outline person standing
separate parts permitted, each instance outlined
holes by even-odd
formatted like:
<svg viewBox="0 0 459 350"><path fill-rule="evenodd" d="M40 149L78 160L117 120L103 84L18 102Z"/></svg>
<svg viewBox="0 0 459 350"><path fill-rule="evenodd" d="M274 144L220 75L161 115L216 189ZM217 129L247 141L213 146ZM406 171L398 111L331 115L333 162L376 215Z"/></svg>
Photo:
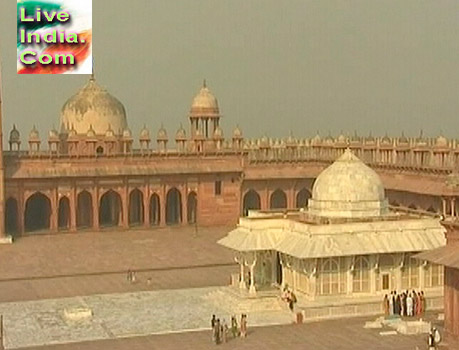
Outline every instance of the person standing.
<svg viewBox="0 0 459 350"><path fill-rule="evenodd" d="M228 326L225 320L223 319L221 327L221 339L223 343L226 343L227 341L228 330Z"/></svg>
<svg viewBox="0 0 459 350"><path fill-rule="evenodd" d="M394 314L394 303L393 292L391 292L389 299L389 315L393 316L392 315Z"/></svg>
<svg viewBox="0 0 459 350"><path fill-rule="evenodd" d="M216 344L220 344L221 340L221 328L220 319L217 319L215 325L215 332L216 338L215 342Z"/></svg>
<svg viewBox="0 0 459 350"><path fill-rule="evenodd" d="M240 334L241 338L245 338L247 335L247 319L245 314L243 314L241 315L240 328Z"/></svg>
<svg viewBox="0 0 459 350"><path fill-rule="evenodd" d="M389 300L387 294L384 296L383 303L383 307L384 313L386 316L389 315Z"/></svg>
<svg viewBox="0 0 459 350"><path fill-rule="evenodd" d="M215 342L216 342L216 335L215 330L216 320L216 316L214 315L212 315L211 322L212 337L212 341Z"/></svg>
<svg viewBox="0 0 459 350"><path fill-rule="evenodd" d="M233 338L236 338L238 335L238 326L236 316L232 316L231 319L231 330Z"/></svg>
<svg viewBox="0 0 459 350"><path fill-rule="evenodd" d="M413 317L413 301L412 294L409 294L407 297L407 316L411 317L412 315Z"/></svg>
<svg viewBox="0 0 459 350"><path fill-rule="evenodd" d="M395 300L395 313L396 315L400 315L401 313L401 301L400 296L401 295L397 294Z"/></svg>

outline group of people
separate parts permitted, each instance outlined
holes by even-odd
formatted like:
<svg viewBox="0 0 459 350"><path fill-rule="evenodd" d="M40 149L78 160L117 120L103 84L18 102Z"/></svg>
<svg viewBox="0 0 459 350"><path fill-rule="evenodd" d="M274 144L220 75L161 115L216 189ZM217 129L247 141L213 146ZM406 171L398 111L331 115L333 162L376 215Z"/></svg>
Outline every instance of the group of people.
<svg viewBox="0 0 459 350"><path fill-rule="evenodd" d="M400 293L395 292L397 291L392 291L390 295L385 294L383 303L384 309L386 315L391 315L408 316L410 317L423 315L426 309L426 300L423 291L417 292L413 290L411 292L407 290L407 291Z"/></svg>
<svg viewBox="0 0 459 350"><path fill-rule="evenodd" d="M289 289L287 285L283 290L282 292L281 299L286 302L287 302L289 307L290 311L294 312L294 306L297 302L297 299L295 295L292 290Z"/></svg>
<svg viewBox="0 0 459 350"><path fill-rule="evenodd" d="M137 278L136 277L136 272L129 269L127 273L127 281L130 283L135 283Z"/></svg>
<svg viewBox="0 0 459 350"><path fill-rule="evenodd" d="M211 321L212 335L212 340L215 344L226 343L228 340L228 336L231 331L232 338L236 338L240 336L241 338L245 338L247 334L247 315L242 313L240 321L240 329L238 326L236 316L231 316L231 328L229 328L225 320L220 321L220 319L217 319L215 315L212 315Z"/></svg>

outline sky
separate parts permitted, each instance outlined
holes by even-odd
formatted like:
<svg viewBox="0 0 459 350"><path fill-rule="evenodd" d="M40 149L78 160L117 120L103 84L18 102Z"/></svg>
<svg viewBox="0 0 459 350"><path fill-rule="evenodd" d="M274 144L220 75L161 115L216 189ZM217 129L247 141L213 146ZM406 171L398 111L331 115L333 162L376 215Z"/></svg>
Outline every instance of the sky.
<svg viewBox="0 0 459 350"><path fill-rule="evenodd" d="M400 135L403 130L406 135L417 136L421 129L429 136L457 137L459 128L459 0L428 1L422 0L218 0L93 0L93 24L95 69L96 79L124 104L130 128L136 137L145 123L154 137L162 123L172 139L181 122L188 129L188 114L192 98L197 93L205 77L208 86L218 99L223 118L221 124L227 137L238 123L246 137L254 138L266 134L272 137L287 137L291 130L296 137L313 137L318 131L322 135L355 134ZM58 129L61 106L90 78L85 75L16 75L16 3L12 0L0 0L0 56L3 65L4 133L9 132L14 122L21 132L23 143L35 123L43 140L53 125Z"/></svg>

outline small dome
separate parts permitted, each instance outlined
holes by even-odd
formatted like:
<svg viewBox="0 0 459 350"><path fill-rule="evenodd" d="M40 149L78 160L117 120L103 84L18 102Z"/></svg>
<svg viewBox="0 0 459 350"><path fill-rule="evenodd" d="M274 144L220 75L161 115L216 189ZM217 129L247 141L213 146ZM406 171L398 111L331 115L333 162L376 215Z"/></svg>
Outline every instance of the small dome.
<svg viewBox="0 0 459 350"><path fill-rule="evenodd" d="M20 140L20 134L18 130L17 131L16 126L17 125L13 124L13 128L10 132L9 139L10 142L19 142Z"/></svg>
<svg viewBox="0 0 459 350"><path fill-rule="evenodd" d="M131 139L132 137L132 133L130 129L129 128L125 128L127 129L124 129L122 134L123 138L127 139Z"/></svg>
<svg viewBox="0 0 459 350"><path fill-rule="evenodd" d="M427 144L427 139L424 137L423 132L421 129L419 137L416 140L416 145L421 146L426 146Z"/></svg>
<svg viewBox="0 0 459 350"><path fill-rule="evenodd" d="M34 125L30 133L29 134L29 140L34 141L40 140L39 134L38 130L37 130L35 125Z"/></svg>
<svg viewBox="0 0 459 350"><path fill-rule="evenodd" d="M409 142L408 138L405 135L403 131L402 134L400 138L398 140L400 144L408 144Z"/></svg>
<svg viewBox="0 0 459 350"><path fill-rule="evenodd" d="M390 138L389 138L387 134L385 134L385 135L381 140L381 144L383 144L388 145L392 143Z"/></svg>
<svg viewBox="0 0 459 350"><path fill-rule="evenodd" d="M111 127L111 125L109 125L108 128L105 133L105 137L108 138L114 138L115 136L115 134Z"/></svg>
<svg viewBox="0 0 459 350"><path fill-rule="evenodd" d="M96 134L92 126L93 125L90 125L88 130L87 131L86 135L88 138L92 138L96 136Z"/></svg>
<svg viewBox="0 0 459 350"><path fill-rule="evenodd" d="M375 138L373 137L371 131L369 135L365 140L365 142L368 143L373 143L375 142Z"/></svg>
<svg viewBox="0 0 459 350"><path fill-rule="evenodd" d="M75 138L77 135L77 133L74 127L73 128L73 124L72 126L68 131L68 137L71 138Z"/></svg>
<svg viewBox="0 0 459 350"><path fill-rule="evenodd" d="M290 132L289 136L286 141L286 145L292 147L292 146L296 146L297 145L297 141L294 137L292 132Z"/></svg>
<svg viewBox="0 0 459 350"><path fill-rule="evenodd" d="M235 129L233 131L233 139L242 139L243 137L242 130L240 129L238 125L237 125Z"/></svg>
<svg viewBox="0 0 459 350"><path fill-rule="evenodd" d="M77 133L82 135L86 134L91 124L96 135L104 135L110 124L114 130L123 130L127 128L126 112L124 107L121 102L110 94L104 89L92 78L81 90L67 101L62 108L61 115L61 130L65 130L65 125L73 125Z"/></svg>
<svg viewBox="0 0 459 350"><path fill-rule="evenodd" d="M158 131L157 136L157 140L160 141L167 141L168 139L167 132L163 126L163 124L160 129Z"/></svg>
<svg viewBox="0 0 459 350"><path fill-rule="evenodd" d="M190 112L190 116L196 116L194 117L204 116L208 116L210 117L215 116L219 116L219 109L217 100L215 96L211 93L206 84L206 82L204 79L203 85L198 94L193 99Z"/></svg>
<svg viewBox="0 0 459 350"><path fill-rule="evenodd" d="M140 135L139 139L143 141L149 141L151 139L150 136L150 132L146 126L145 123L144 125L141 131L140 130Z"/></svg>
<svg viewBox="0 0 459 350"><path fill-rule="evenodd" d="M182 124L180 124L180 126L176 133L176 137L175 135L176 141L186 141L187 139L186 134L186 130L184 129Z"/></svg>
<svg viewBox="0 0 459 350"><path fill-rule="evenodd" d="M321 142L321 138L318 132L317 133L312 139L312 143L314 144L317 144Z"/></svg>
<svg viewBox="0 0 459 350"><path fill-rule="evenodd" d="M309 209L312 214L320 216L331 217L367 217L380 216L386 214L388 210L387 200L385 198L384 188L380 179L376 172L366 165L348 149L333 164L320 173L314 183L311 200L309 202Z"/></svg>
<svg viewBox="0 0 459 350"><path fill-rule="evenodd" d="M59 134L57 130L53 127L49 132L48 136L50 140L57 139L59 139Z"/></svg>
<svg viewBox="0 0 459 350"><path fill-rule="evenodd" d="M441 135L437 137L435 145L437 146L435 147L448 147L448 140L443 136Z"/></svg>
<svg viewBox="0 0 459 350"><path fill-rule="evenodd" d="M218 125L213 134L213 138L216 139L223 139L223 129L219 126Z"/></svg>
<svg viewBox="0 0 459 350"><path fill-rule="evenodd" d="M347 141L346 135L345 137L342 133L338 136L338 137L336 141L339 143L346 143Z"/></svg>
<svg viewBox="0 0 459 350"><path fill-rule="evenodd" d="M258 146L262 148L266 148L269 147L269 140L266 134L264 135L263 135L261 139L258 140Z"/></svg>

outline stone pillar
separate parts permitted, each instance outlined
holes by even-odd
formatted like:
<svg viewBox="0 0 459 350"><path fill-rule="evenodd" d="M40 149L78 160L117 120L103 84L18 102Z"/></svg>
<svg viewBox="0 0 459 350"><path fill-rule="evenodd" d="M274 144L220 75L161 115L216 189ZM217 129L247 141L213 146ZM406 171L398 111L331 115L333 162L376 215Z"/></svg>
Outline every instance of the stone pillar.
<svg viewBox="0 0 459 350"><path fill-rule="evenodd" d="M376 255L374 255L370 257L370 290L371 294L375 295L377 290L378 289L376 284L377 278L377 268L379 268L379 257Z"/></svg>
<svg viewBox="0 0 459 350"><path fill-rule="evenodd" d="M186 225L188 222L187 212L188 196L187 185L184 185L182 188L181 194L182 198L182 218L181 223L182 225Z"/></svg>
<svg viewBox="0 0 459 350"><path fill-rule="evenodd" d="M454 196L452 199L451 197L451 217L454 217L452 218L456 217L455 208L455 200L456 200Z"/></svg>
<svg viewBox="0 0 459 350"><path fill-rule="evenodd" d="M77 197L76 188L75 184L72 184L72 187L69 200L70 204L70 228L69 226L70 231L75 232L77 229L76 216L77 218Z"/></svg>
<svg viewBox="0 0 459 350"><path fill-rule="evenodd" d="M51 205L50 226L50 231L54 232L59 230L58 229L58 212L59 200L58 196L57 189L53 189L51 192Z"/></svg>
<svg viewBox="0 0 459 350"><path fill-rule="evenodd" d="M20 186L18 200L18 234L23 235L25 231L25 226L24 228L25 222L25 210L24 195L24 191L22 182L21 181Z"/></svg>
<svg viewBox="0 0 459 350"><path fill-rule="evenodd" d="M96 183L94 190L93 191L93 226L94 230L98 231L100 229L99 218L99 189Z"/></svg>
<svg viewBox="0 0 459 350"><path fill-rule="evenodd" d="M121 196L122 204L122 223L121 223L123 228L128 229L129 227L129 190L128 181L125 181L124 188Z"/></svg>
<svg viewBox="0 0 459 350"><path fill-rule="evenodd" d="M162 227L166 226L166 209L167 211L166 204L166 187L164 184L162 187L161 193L159 194L160 208L160 219L159 226Z"/></svg>
<svg viewBox="0 0 459 350"><path fill-rule="evenodd" d="M292 209L296 207L295 198L295 191L294 184L291 184L291 186L288 191L287 202L287 209Z"/></svg>
<svg viewBox="0 0 459 350"><path fill-rule="evenodd" d="M144 199L143 197L143 208L144 226L145 228L149 228L150 226L150 196L149 187L147 184L143 192Z"/></svg>
<svg viewBox="0 0 459 350"><path fill-rule="evenodd" d="M249 291L250 294L256 294L255 279L255 275L254 277L255 272L255 268L257 260L257 257L256 252L254 252L250 254L251 256L246 257L245 265L249 267L250 272Z"/></svg>
<svg viewBox="0 0 459 350"><path fill-rule="evenodd" d="M446 199L442 197L442 213L445 218L447 213L445 212L447 211L446 204Z"/></svg>
<svg viewBox="0 0 459 350"><path fill-rule="evenodd" d="M246 289L245 275L244 264L244 259L242 255L239 255L234 258L236 262L240 265L239 282L239 288L242 289Z"/></svg>

